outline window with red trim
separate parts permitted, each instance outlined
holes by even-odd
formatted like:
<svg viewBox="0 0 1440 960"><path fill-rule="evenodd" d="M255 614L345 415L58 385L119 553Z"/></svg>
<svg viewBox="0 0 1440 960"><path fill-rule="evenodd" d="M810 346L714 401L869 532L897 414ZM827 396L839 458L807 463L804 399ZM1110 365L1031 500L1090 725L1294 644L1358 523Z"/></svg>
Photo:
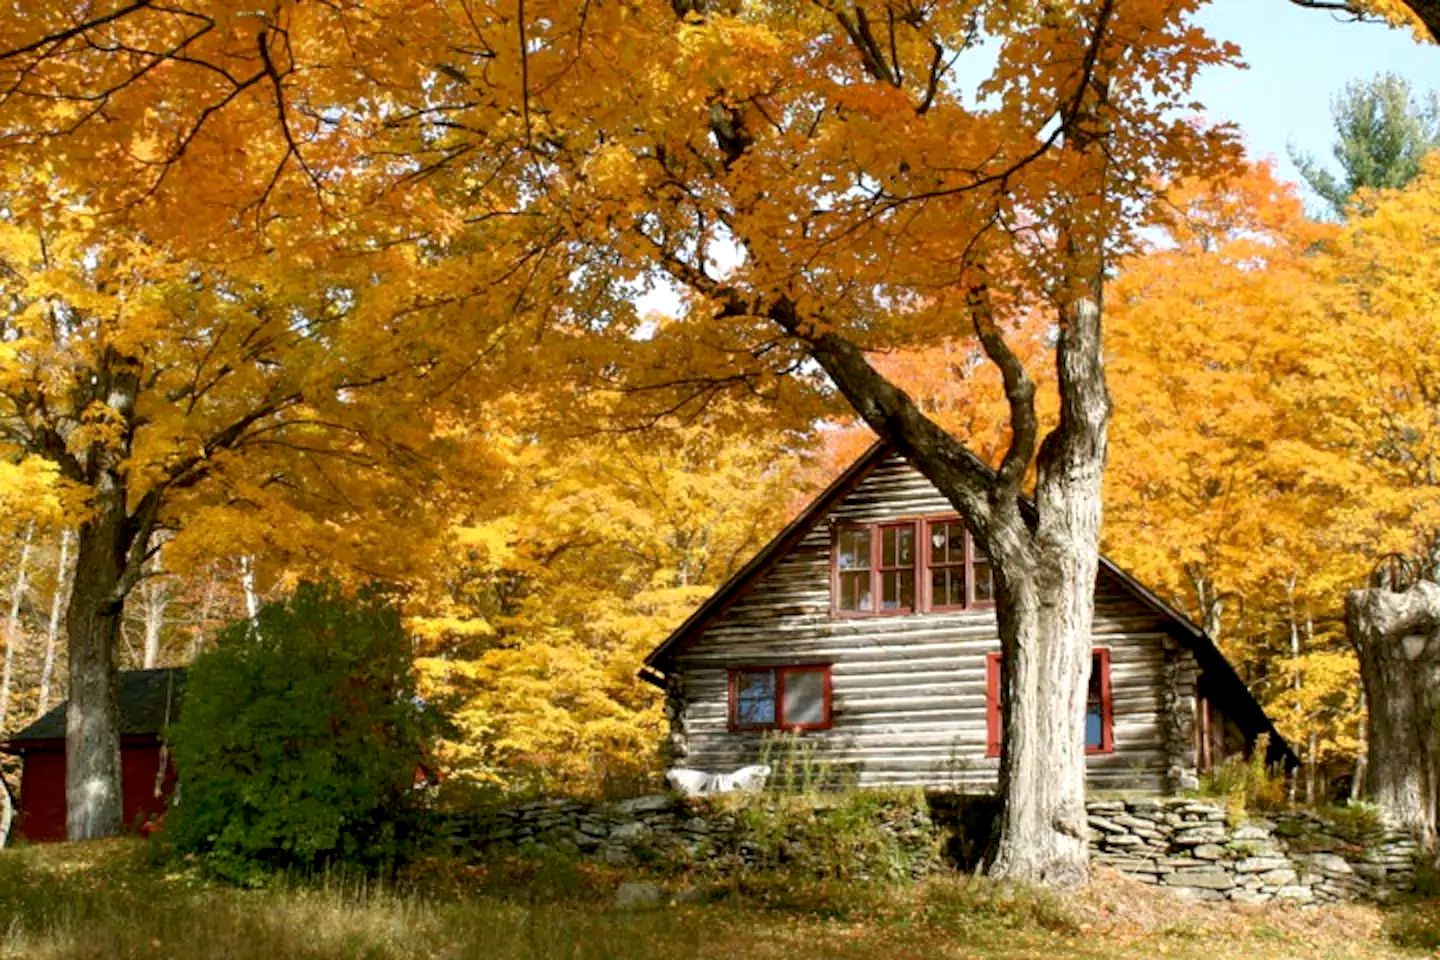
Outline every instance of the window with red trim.
<svg viewBox="0 0 1440 960"><path fill-rule="evenodd" d="M992 605L994 592L989 559L958 517L940 517L876 523L865 525L845 524L837 526L832 549L832 607L837 615L851 616L912 613L918 611L956 611Z"/></svg>
<svg viewBox="0 0 1440 960"><path fill-rule="evenodd" d="M773 667L740 667L729 671L729 728L737 732L776 730L811 730L828 729L831 724L831 678L829 665L805 665Z"/></svg>
<svg viewBox="0 0 1440 960"><path fill-rule="evenodd" d="M1087 753L1113 753L1113 702L1110 679L1110 649L1101 648L1093 651L1088 683L1085 722L1085 745ZM1001 708L1001 681L1002 659L999 653L987 654L987 756L995 757L1000 755L1003 736Z"/></svg>

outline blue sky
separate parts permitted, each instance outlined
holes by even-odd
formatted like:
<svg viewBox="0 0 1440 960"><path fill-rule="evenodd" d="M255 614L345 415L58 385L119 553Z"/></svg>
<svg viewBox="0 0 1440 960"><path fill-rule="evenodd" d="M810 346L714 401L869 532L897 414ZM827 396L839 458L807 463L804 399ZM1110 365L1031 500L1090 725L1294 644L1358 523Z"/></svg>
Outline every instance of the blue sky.
<svg viewBox="0 0 1440 960"><path fill-rule="evenodd" d="M1289 144L1328 162L1334 132L1330 111L1331 99L1349 83L1387 71L1406 77L1417 91L1440 88L1440 46L1418 44L1408 32L1374 24L1348 22L1322 11L1302 9L1283 0L1213 0L1198 19L1211 35L1238 43L1249 69L1212 69L1200 77L1193 92L1212 119L1228 119L1239 124L1253 157L1273 157L1282 178L1299 180L1285 150Z"/></svg>

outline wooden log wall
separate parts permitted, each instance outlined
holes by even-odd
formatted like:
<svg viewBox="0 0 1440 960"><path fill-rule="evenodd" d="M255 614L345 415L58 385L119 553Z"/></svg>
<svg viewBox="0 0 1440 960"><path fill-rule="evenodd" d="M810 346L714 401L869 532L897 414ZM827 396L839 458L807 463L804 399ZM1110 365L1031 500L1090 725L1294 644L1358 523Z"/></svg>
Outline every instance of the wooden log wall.
<svg viewBox="0 0 1440 960"><path fill-rule="evenodd" d="M860 785L919 785L993 791L999 760L986 757L986 654L1000 650L994 610L848 618L831 617L829 560L833 522L953 514L953 508L924 477L897 456L882 464L810 534L676 659L678 695L671 698L679 765L719 771L758 761L763 735L728 731L728 668L738 665L833 664L833 728L800 735L835 772ZM1088 757L1092 788L1165 791L1168 760L1163 703L1167 623L1103 571L1097 587L1094 641L1110 649L1115 751Z"/></svg>

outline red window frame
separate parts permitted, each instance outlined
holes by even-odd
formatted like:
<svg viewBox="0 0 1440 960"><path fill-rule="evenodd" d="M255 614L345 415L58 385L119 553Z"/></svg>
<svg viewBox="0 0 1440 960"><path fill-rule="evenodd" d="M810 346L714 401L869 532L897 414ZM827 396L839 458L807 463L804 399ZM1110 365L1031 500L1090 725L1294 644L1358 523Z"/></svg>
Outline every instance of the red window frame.
<svg viewBox="0 0 1440 960"><path fill-rule="evenodd" d="M728 672L728 729L733 733L762 732L773 730L798 731L829 730L833 722L832 673L830 664L798 664L781 666L769 665L744 665L730 668ZM822 708L823 718L820 722L811 724L787 724L784 717L785 689L785 677L791 673L820 673L822 677ZM775 674L774 693L774 722L770 724L740 725L738 710L739 677L747 673L771 673Z"/></svg>
<svg viewBox="0 0 1440 960"><path fill-rule="evenodd" d="M1087 755L1108 754L1114 752L1114 713L1111 683L1111 650L1101 647L1092 650L1092 670L1099 668L1100 681L1101 737L1099 746L1086 746ZM986 757L996 757L1000 756L1003 737L1001 706L1001 653L993 652L986 656L987 710L987 736ZM1089 682L1087 678L1086 716L1089 714Z"/></svg>
<svg viewBox="0 0 1440 960"><path fill-rule="evenodd" d="M967 527L965 535L964 572L966 601L963 606L934 604L930 579L930 532L933 525L963 522L957 514L948 514L864 522L838 522L832 528L830 559L831 615L835 618L852 618L905 615L934 612L955 612L994 608L994 599L976 600L975 595L975 542ZM913 529L913 606L883 609L883 574L904 568L881 566L884 530L905 527ZM869 579L870 608L861 610L844 609L841 605L841 573L860 573L860 569L843 571L839 567L839 542L842 531L868 530L870 538Z"/></svg>

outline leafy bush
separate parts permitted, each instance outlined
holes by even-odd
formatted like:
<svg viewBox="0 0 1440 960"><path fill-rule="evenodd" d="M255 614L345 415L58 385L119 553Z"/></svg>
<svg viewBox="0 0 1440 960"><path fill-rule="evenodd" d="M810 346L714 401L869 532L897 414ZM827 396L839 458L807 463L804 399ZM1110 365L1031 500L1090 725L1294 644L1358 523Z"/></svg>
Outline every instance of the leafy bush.
<svg viewBox="0 0 1440 960"><path fill-rule="evenodd" d="M173 750L182 785L165 830L179 850L203 854L207 865L219 875L238 882L256 883L275 870L311 870L338 865L374 870L393 868L413 839L419 810L414 778L438 719L416 699L410 645L397 613L375 589L348 600L334 586L302 585L290 600L265 606L255 622L234 623L222 633L217 648L200 656L191 669L181 718L173 730Z"/></svg>

